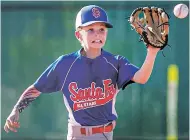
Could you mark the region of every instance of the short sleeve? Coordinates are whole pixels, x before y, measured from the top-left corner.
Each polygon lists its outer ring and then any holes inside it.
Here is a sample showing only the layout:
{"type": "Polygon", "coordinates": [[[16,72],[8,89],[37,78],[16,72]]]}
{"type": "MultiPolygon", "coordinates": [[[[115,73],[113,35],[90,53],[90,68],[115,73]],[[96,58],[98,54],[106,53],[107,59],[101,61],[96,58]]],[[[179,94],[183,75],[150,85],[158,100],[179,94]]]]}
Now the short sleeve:
{"type": "Polygon", "coordinates": [[[59,58],[50,65],[49,66],[40,76],[35,82],[34,84],[33,84],[35,88],[39,91],[43,93],[49,93],[59,91],[60,87],[60,81],[58,71],[59,58]]]}
{"type": "Polygon", "coordinates": [[[118,76],[117,83],[119,90],[120,88],[124,89],[128,84],[134,83],[134,82],[130,80],[132,79],[134,75],[139,69],[138,67],[130,63],[125,57],[121,56],[119,56],[118,61],[119,64],[118,69],[118,76]]]}

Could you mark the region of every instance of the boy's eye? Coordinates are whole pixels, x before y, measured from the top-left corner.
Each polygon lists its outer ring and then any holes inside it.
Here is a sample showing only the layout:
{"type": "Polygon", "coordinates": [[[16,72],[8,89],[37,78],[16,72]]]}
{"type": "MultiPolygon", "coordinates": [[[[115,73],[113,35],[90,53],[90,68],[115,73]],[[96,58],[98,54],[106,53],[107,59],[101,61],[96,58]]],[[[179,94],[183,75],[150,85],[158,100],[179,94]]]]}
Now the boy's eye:
{"type": "Polygon", "coordinates": [[[92,29],[88,29],[88,32],[91,32],[95,31],[91,28],[92,29]]]}
{"type": "Polygon", "coordinates": [[[100,31],[103,32],[106,30],[103,28],[101,28],[100,31]]]}

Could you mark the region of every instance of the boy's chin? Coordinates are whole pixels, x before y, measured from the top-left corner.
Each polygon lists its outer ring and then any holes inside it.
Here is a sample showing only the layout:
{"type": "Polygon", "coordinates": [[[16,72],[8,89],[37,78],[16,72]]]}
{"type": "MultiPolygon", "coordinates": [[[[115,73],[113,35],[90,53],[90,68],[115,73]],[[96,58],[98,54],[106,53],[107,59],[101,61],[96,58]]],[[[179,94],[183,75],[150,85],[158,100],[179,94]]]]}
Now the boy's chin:
{"type": "Polygon", "coordinates": [[[91,48],[99,49],[103,48],[103,45],[92,45],[91,48]]]}

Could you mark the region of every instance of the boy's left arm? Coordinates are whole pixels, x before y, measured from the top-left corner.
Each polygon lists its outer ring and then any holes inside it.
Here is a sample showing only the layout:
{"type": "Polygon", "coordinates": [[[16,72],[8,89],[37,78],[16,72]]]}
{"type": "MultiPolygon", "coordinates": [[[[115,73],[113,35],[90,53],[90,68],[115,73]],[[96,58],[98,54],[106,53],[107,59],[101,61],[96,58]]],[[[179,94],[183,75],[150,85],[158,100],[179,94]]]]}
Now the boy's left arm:
{"type": "Polygon", "coordinates": [[[160,49],[161,48],[153,48],[153,47],[149,45],[147,48],[147,54],[144,62],[142,66],[135,74],[131,80],[137,83],[144,84],[147,82],[152,72],[154,64],[157,54],[160,49]]]}

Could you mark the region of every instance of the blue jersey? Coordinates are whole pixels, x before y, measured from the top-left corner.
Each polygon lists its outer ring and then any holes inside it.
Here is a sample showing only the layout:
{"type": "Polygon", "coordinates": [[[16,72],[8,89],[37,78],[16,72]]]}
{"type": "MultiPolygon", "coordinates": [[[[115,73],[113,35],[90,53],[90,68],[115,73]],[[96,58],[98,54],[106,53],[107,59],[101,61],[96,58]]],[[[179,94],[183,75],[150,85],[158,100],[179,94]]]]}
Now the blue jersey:
{"type": "Polygon", "coordinates": [[[95,58],[96,59],[91,59],[81,55],[81,50],[73,53],[61,56],[47,68],[37,80],[34,84],[36,89],[43,93],[49,93],[58,91],[62,91],[65,105],[69,113],[69,123],[74,125],[91,126],[101,125],[117,119],[117,114],[115,110],[115,106],[116,96],[120,89],[130,82],[135,73],[139,70],[139,68],[130,63],[125,57],[118,55],[114,55],[102,49],[101,55],[95,58]]]}

